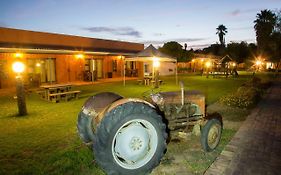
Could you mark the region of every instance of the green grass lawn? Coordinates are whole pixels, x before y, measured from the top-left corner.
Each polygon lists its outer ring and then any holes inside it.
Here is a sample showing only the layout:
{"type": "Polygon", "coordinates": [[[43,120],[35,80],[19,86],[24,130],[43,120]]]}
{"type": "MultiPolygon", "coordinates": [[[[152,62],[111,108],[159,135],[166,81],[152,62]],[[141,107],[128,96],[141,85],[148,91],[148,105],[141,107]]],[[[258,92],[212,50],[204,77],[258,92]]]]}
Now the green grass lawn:
{"type": "MultiPolygon", "coordinates": [[[[102,170],[93,163],[93,157],[92,153],[78,138],[76,126],[77,115],[86,99],[90,96],[103,91],[109,91],[118,93],[126,97],[141,97],[142,93],[150,89],[149,87],[137,85],[136,81],[128,81],[124,88],[122,82],[108,83],[84,86],[74,88],[82,91],[81,96],[78,100],[72,100],[68,102],[52,103],[44,101],[36,94],[32,93],[27,95],[27,101],[28,115],[24,117],[17,117],[17,105],[12,95],[4,96],[0,97],[0,174],[70,174],[104,174],[102,170]]],[[[207,97],[207,103],[210,104],[216,101],[222,96],[227,94],[235,90],[251,76],[245,74],[236,79],[217,79],[195,76],[180,75],[178,80],[184,80],[186,89],[195,89],[203,91],[207,97]]],[[[174,77],[162,77],[165,83],[161,87],[162,91],[179,90],[179,86],[175,84],[174,77]]]]}

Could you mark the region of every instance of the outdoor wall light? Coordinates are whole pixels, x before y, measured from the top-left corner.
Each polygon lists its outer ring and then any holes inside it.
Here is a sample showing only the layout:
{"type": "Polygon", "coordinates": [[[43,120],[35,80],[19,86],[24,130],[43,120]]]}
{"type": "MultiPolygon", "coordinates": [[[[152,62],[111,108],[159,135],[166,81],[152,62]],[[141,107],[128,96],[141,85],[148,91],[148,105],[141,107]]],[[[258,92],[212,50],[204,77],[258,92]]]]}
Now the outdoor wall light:
{"type": "Polygon", "coordinates": [[[77,54],[76,57],[78,59],[83,59],[84,57],[84,55],[82,54],[77,54]]]}
{"type": "Polygon", "coordinates": [[[19,53],[15,53],[14,56],[16,58],[22,58],[23,56],[23,54],[18,52],[19,53]]]}

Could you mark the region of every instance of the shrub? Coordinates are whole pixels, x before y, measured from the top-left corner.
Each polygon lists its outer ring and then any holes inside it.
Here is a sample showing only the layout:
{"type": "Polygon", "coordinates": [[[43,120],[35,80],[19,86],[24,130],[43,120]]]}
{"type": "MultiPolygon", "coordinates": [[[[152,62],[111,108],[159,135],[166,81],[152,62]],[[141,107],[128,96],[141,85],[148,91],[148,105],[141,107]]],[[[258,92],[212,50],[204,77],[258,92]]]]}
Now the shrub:
{"type": "Polygon", "coordinates": [[[269,82],[262,83],[261,79],[255,77],[249,81],[245,83],[240,87],[239,87],[237,91],[229,95],[220,98],[219,102],[220,102],[228,106],[243,108],[250,108],[254,106],[255,106],[260,99],[262,94],[263,94],[265,89],[269,87],[269,82]]]}

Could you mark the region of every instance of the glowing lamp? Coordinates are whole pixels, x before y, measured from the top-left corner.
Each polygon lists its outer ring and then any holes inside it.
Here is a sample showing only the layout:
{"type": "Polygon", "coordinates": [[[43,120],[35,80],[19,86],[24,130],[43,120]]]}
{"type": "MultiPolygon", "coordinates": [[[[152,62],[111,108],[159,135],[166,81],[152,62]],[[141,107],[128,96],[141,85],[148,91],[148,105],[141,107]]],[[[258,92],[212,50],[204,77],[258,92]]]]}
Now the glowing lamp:
{"type": "Polygon", "coordinates": [[[211,61],[210,63],[209,61],[205,63],[205,64],[208,69],[211,65],[211,61]]]}
{"type": "Polygon", "coordinates": [[[40,63],[36,63],[36,67],[40,67],[42,65],[40,63]]]}
{"type": "Polygon", "coordinates": [[[82,54],[77,54],[76,57],[78,59],[83,59],[84,57],[84,55],[82,54]]]}
{"type": "Polygon", "coordinates": [[[235,67],[236,65],[236,63],[233,63],[232,66],[235,67]]]}
{"type": "Polygon", "coordinates": [[[192,59],[192,63],[193,62],[196,60],[192,59]]]}
{"type": "Polygon", "coordinates": [[[262,64],[262,62],[258,60],[257,62],[256,60],[256,65],[258,66],[262,64]]]}
{"type": "Polygon", "coordinates": [[[14,56],[16,58],[22,58],[23,56],[23,54],[21,53],[15,53],[14,56]]]}
{"type": "Polygon", "coordinates": [[[24,71],[25,67],[25,65],[21,62],[14,62],[12,66],[13,71],[16,73],[22,73],[24,71]]]}
{"type": "Polygon", "coordinates": [[[157,68],[160,67],[160,62],[158,58],[153,58],[153,67],[157,68]]]}

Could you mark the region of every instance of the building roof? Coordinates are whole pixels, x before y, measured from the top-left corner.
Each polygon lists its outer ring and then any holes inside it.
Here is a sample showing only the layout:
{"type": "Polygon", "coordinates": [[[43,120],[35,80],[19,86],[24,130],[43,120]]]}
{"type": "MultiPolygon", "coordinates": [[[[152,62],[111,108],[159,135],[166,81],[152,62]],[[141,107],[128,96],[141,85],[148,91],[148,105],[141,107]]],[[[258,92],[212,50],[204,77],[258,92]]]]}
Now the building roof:
{"type": "Polygon", "coordinates": [[[40,32],[7,28],[0,27],[0,48],[2,48],[0,52],[4,50],[22,49],[26,49],[30,51],[30,52],[34,51],[40,51],[42,52],[50,50],[59,51],[63,50],[67,51],[84,51],[96,53],[101,52],[99,53],[105,52],[109,54],[119,53],[127,54],[133,54],[138,52],[144,49],[144,45],[139,43],[126,42],[122,41],[109,40],[77,36],[70,35],[40,32]]]}
{"type": "Polygon", "coordinates": [[[150,44],[148,47],[136,54],[131,57],[125,59],[128,61],[144,61],[142,62],[149,61],[153,61],[156,57],[160,61],[176,62],[177,60],[161,52],[152,45],[150,44]]]}

